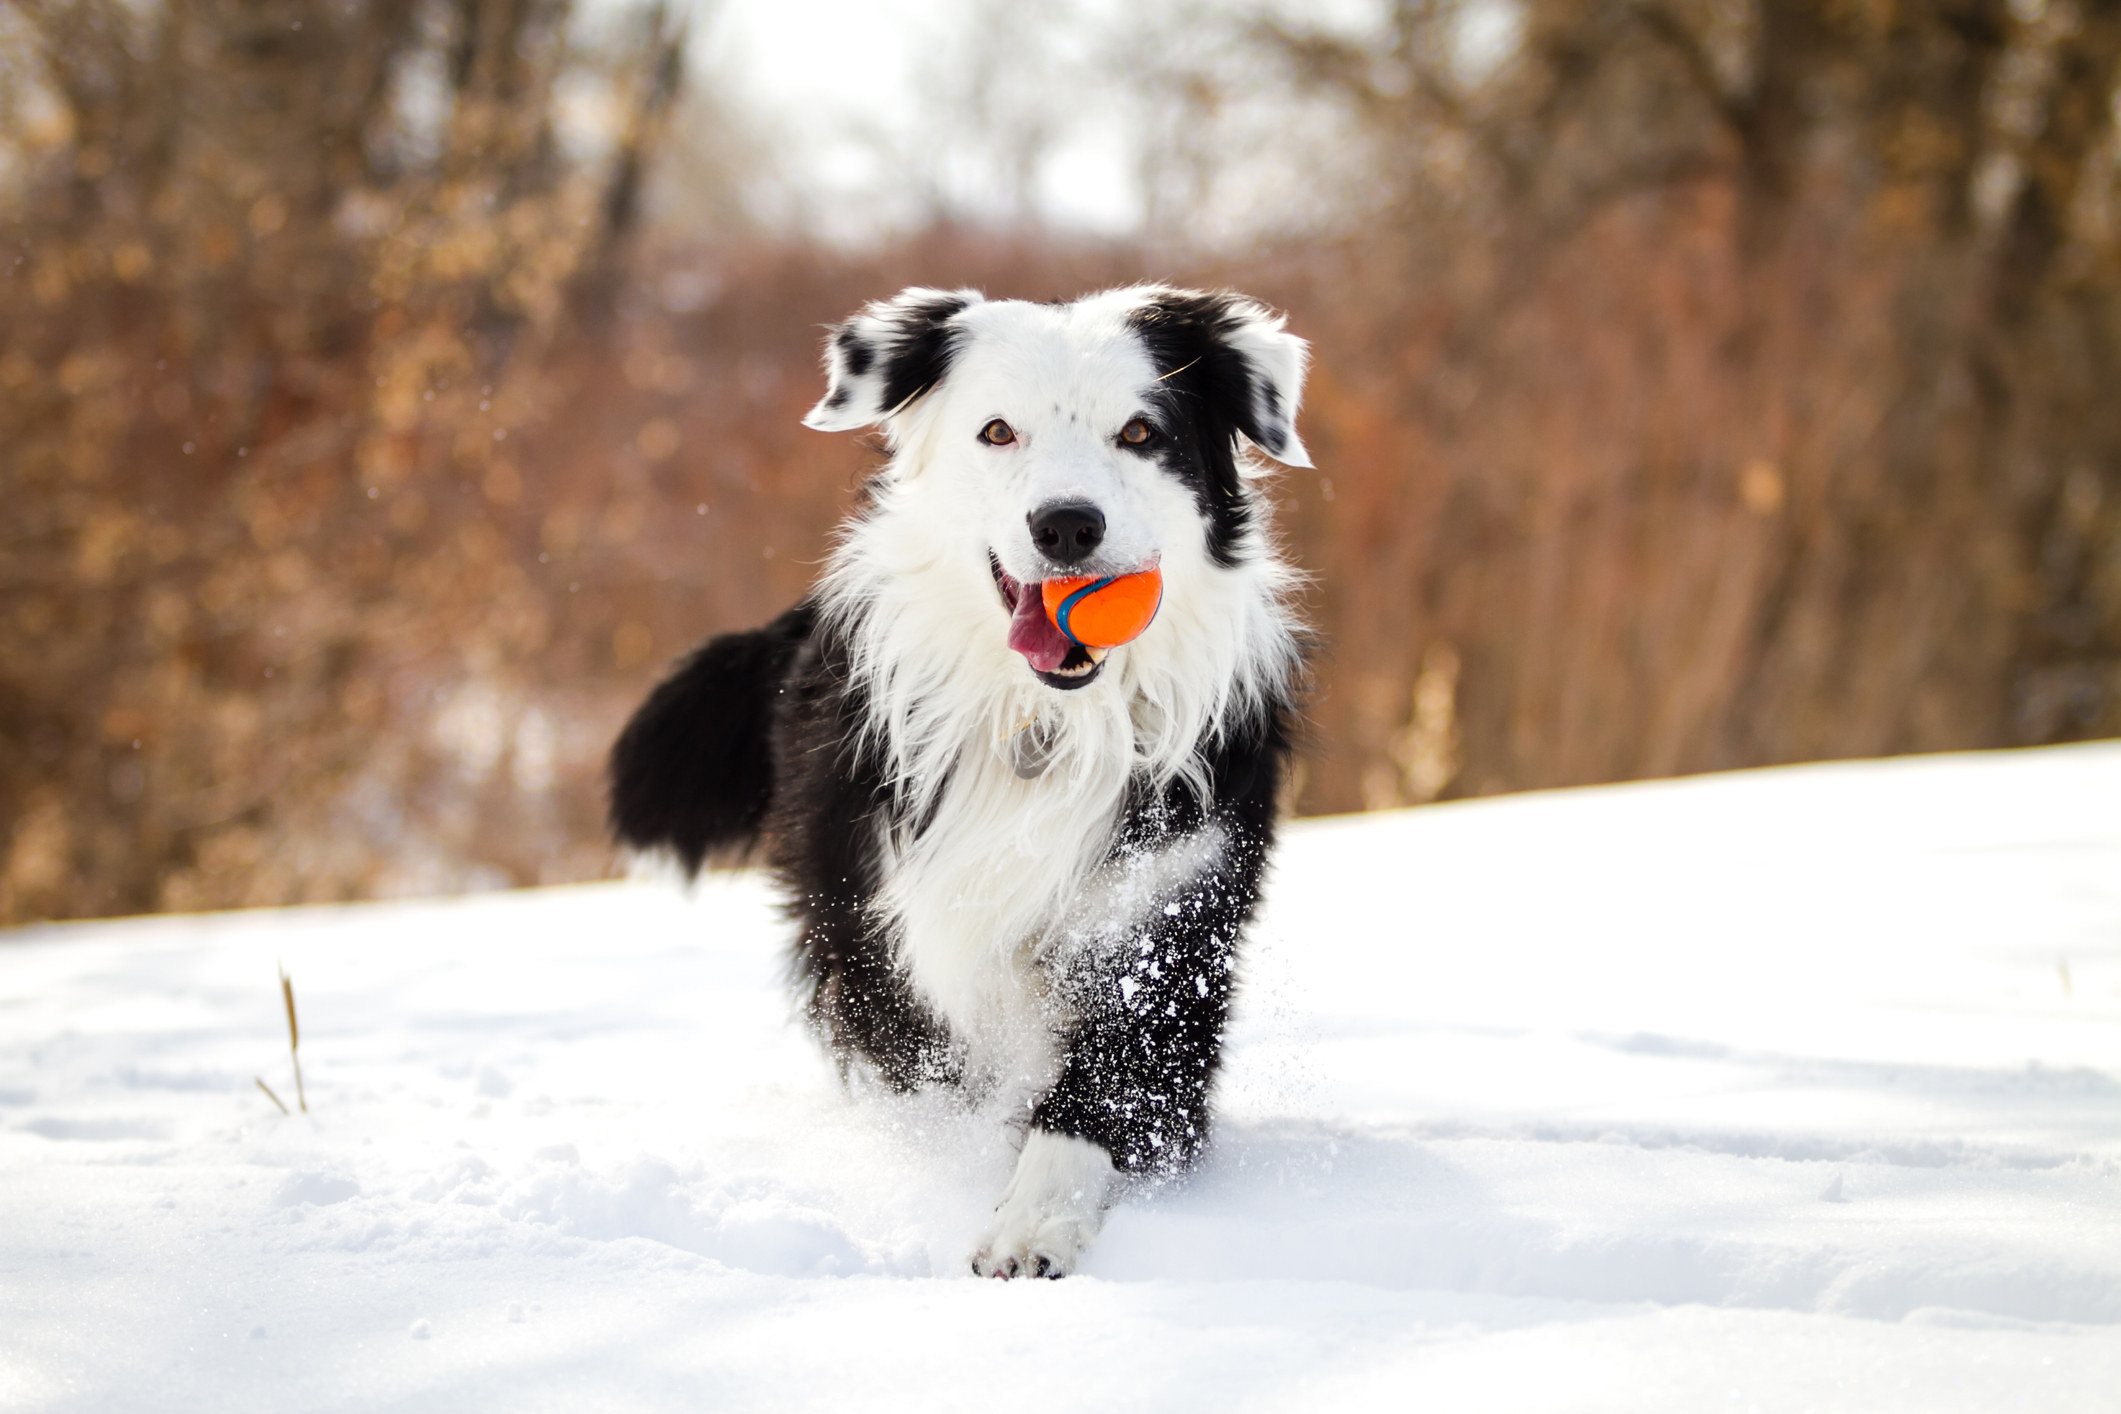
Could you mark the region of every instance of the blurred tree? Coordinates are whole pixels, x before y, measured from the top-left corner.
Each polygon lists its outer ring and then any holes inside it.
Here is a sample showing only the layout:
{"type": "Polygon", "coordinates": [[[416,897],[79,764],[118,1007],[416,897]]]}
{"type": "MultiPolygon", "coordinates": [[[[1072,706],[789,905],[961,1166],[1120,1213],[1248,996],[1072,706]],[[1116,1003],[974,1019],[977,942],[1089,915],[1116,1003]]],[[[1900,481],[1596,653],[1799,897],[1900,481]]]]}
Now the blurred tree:
{"type": "Polygon", "coordinates": [[[559,0],[10,0],[0,118],[0,246],[13,262],[0,296],[0,634],[0,919],[318,899],[562,872],[601,873],[593,783],[552,800],[554,726],[518,696],[553,633],[547,593],[533,581],[538,527],[520,524],[521,438],[549,410],[553,338],[608,282],[680,81],[683,34],[658,7],[597,37],[559,0]]]}
{"type": "Polygon", "coordinates": [[[682,25],[661,6],[577,14],[561,0],[0,0],[0,856],[0,919],[355,897],[605,873],[598,763],[612,729],[666,656],[705,632],[762,620],[802,591],[871,454],[798,430],[816,383],[815,326],[908,282],[1053,298],[1141,276],[1230,283],[1281,301],[1318,352],[1305,429],[1320,471],[1279,478],[1280,522],[1319,577],[1312,609],[1327,638],[1302,808],[1332,810],[1770,762],[2073,739],[2121,730],[2121,217],[2114,117],[2121,0],[1383,0],[1371,29],[1329,29],[1223,4],[1126,15],[1115,48],[1054,47],[980,0],[975,79],[936,87],[963,132],[926,154],[1013,222],[982,233],[967,217],[866,254],[811,241],[747,210],[766,150],[704,84],[685,92],[682,25]],[[1063,239],[1025,222],[1071,126],[1044,101],[1127,122],[1145,145],[1142,246],[1063,239]]]}
{"type": "Polygon", "coordinates": [[[1342,243],[1336,287],[1293,285],[1289,301],[1330,316],[1321,415],[1348,419],[1346,443],[1325,442],[1338,498],[1307,513],[1300,534],[1336,570],[1323,589],[1338,668],[1321,716],[1345,746],[1310,781],[1313,807],[1428,798],[1392,755],[1425,643],[1460,654],[1458,794],[1804,759],[2061,740],[2121,732],[2121,401],[2121,250],[2114,121],[2121,6],[2101,0],[1912,0],[1875,6],[1828,0],[1529,0],[1518,7],[1395,0],[1381,29],[1354,37],[1261,17],[1248,23],[1251,52],[1274,55],[1293,87],[1344,110],[1390,195],[1361,194],[1380,219],[1342,243]],[[1485,9],[1515,16],[1515,43],[1500,64],[1467,63],[1466,23],[1485,9]]]}

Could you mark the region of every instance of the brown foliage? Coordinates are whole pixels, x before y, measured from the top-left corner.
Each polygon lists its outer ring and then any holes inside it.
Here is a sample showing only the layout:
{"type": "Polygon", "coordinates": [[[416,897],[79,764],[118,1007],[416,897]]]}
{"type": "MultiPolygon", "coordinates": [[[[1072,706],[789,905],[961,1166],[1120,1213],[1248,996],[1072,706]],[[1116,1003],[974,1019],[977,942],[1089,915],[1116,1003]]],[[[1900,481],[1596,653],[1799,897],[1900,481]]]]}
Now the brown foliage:
{"type": "Polygon", "coordinates": [[[1374,181],[1358,232],[1269,252],[1153,268],[1141,252],[947,230],[859,258],[783,243],[625,242],[675,88],[674,43],[659,17],[609,53],[577,49],[556,4],[525,0],[120,4],[41,0],[17,11],[53,97],[12,117],[20,165],[0,216],[0,496],[0,920],[352,897],[603,874],[599,759],[617,723],[668,659],[707,633],[758,622],[801,593],[874,451],[797,426],[817,390],[817,326],[913,281],[1048,298],[1148,275],[1236,285],[1281,303],[1319,351],[1305,432],[1320,469],[1274,483],[1324,640],[1302,808],[1326,811],[1779,761],[2058,740],[2121,729],[2121,276],[2111,99],[2121,41],[2116,5],[2053,5],[2029,20],[1996,2],[1529,5],[1516,58],[1477,84],[1443,62],[1449,7],[1408,1],[1378,46],[1255,24],[1246,41],[1358,115],[1374,181]],[[563,74],[595,79],[619,115],[608,152],[568,156],[551,98],[563,74]]]}
{"type": "Polygon", "coordinates": [[[1267,28],[1303,82],[1357,92],[1375,141],[1471,155],[1456,163],[1408,162],[1390,228],[1301,261],[1286,294],[1324,350],[1310,433],[1338,494],[1301,536],[1319,565],[1336,663],[1319,715],[1333,744],[1313,775],[1306,803],[1326,808],[1425,800],[1456,729],[1455,795],[1810,759],[2062,740],[2121,731],[2121,404],[2121,290],[2111,101],[2121,57],[2121,6],[2056,4],[2031,21],[1982,0],[1869,8],[1820,3],[1533,5],[1512,71],[1477,93],[1454,87],[1436,63],[1438,8],[1409,1],[1383,50],[1267,28]],[[1456,713],[1417,703],[1455,685],[1456,713]]]}
{"type": "Polygon", "coordinates": [[[41,0],[22,9],[52,120],[11,133],[26,164],[4,216],[13,269],[0,294],[0,437],[8,518],[0,610],[10,642],[0,679],[0,918],[312,900],[602,870],[604,855],[566,807],[560,760],[594,753],[549,713],[516,707],[549,647],[554,609],[497,508],[518,501],[517,447],[548,413],[547,350],[580,287],[622,234],[621,182],[669,95],[671,40],[659,20],[605,70],[612,102],[631,116],[608,163],[563,162],[552,129],[553,85],[580,67],[559,3],[331,4],[317,0],[126,7],[108,0],[41,0]]]}

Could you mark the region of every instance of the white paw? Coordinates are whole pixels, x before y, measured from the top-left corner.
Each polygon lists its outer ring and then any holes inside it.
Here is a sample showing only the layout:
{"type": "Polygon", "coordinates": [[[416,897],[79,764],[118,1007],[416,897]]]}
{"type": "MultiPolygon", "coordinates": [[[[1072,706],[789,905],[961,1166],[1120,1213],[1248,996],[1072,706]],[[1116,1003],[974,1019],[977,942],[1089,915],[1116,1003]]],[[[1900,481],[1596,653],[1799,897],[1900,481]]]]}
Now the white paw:
{"type": "Polygon", "coordinates": [[[975,1275],[1007,1279],[1019,1276],[1060,1277],[1072,1272],[1081,1253],[1100,1228],[1105,1204],[1117,1177],[1107,1150],[1085,1139],[1033,1129],[1027,1137],[1011,1182],[997,1210],[996,1220],[971,1259],[975,1275]]]}

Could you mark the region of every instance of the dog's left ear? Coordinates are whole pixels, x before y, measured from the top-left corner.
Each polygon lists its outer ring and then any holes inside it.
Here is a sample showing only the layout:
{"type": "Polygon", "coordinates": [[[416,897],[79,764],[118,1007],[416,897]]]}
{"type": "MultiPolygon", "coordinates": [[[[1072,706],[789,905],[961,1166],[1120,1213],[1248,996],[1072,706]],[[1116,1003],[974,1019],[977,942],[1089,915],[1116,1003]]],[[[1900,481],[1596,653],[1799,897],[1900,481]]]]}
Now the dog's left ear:
{"type": "Polygon", "coordinates": [[[1241,357],[1249,375],[1252,418],[1239,423],[1240,430],[1267,455],[1287,466],[1306,469],[1314,466],[1295,429],[1310,350],[1306,341],[1285,331],[1286,318],[1251,300],[1235,299],[1224,326],[1223,339],[1241,357]]]}
{"type": "Polygon", "coordinates": [[[849,320],[833,328],[827,346],[828,390],[804,419],[805,426],[822,431],[847,431],[886,422],[929,391],[946,375],[960,339],[955,317],[985,297],[975,290],[944,291],[913,286],[891,300],[871,303],[849,320]]]}
{"type": "MultiPolygon", "coordinates": [[[[1285,317],[1244,295],[1146,287],[1129,317],[1159,371],[1158,381],[1189,404],[1208,411],[1228,430],[1240,434],[1276,461],[1295,468],[1313,466],[1295,427],[1308,359],[1308,344],[1285,330],[1285,317]]],[[[1238,457],[1235,472],[1246,477],[1262,474],[1263,469],[1238,457]]]]}

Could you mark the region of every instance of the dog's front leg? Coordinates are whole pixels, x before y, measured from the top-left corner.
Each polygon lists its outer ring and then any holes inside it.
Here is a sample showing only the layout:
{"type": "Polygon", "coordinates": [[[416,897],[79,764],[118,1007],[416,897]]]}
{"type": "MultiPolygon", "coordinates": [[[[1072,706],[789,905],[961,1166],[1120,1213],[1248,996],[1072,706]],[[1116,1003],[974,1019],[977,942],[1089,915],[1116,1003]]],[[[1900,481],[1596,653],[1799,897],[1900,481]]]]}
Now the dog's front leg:
{"type": "Polygon", "coordinates": [[[1033,1112],[1033,1124],[994,1224],[972,1260],[974,1271],[983,1276],[1066,1276],[1101,1225],[1102,1212],[1121,1173],[1176,1173],[1190,1162],[1207,1139],[1207,1096],[1217,1068],[1233,982],[1235,945],[1256,893],[1256,870],[1226,864],[1168,903],[1119,950],[1086,968],[1073,987],[1080,1021],[1069,1038],[1059,1079],[1033,1112]]]}
{"type": "Polygon", "coordinates": [[[995,1220],[971,1261],[975,1274],[1010,1279],[1018,1276],[1059,1277],[1071,1272],[1079,1255],[1100,1228],[1104,1209],[1118,1175],[1109,1152],[1101,1145],[1082,1137],[1034,1127],[1027,1136],[1012,1180],[997,1210],[995,1220]]]}

